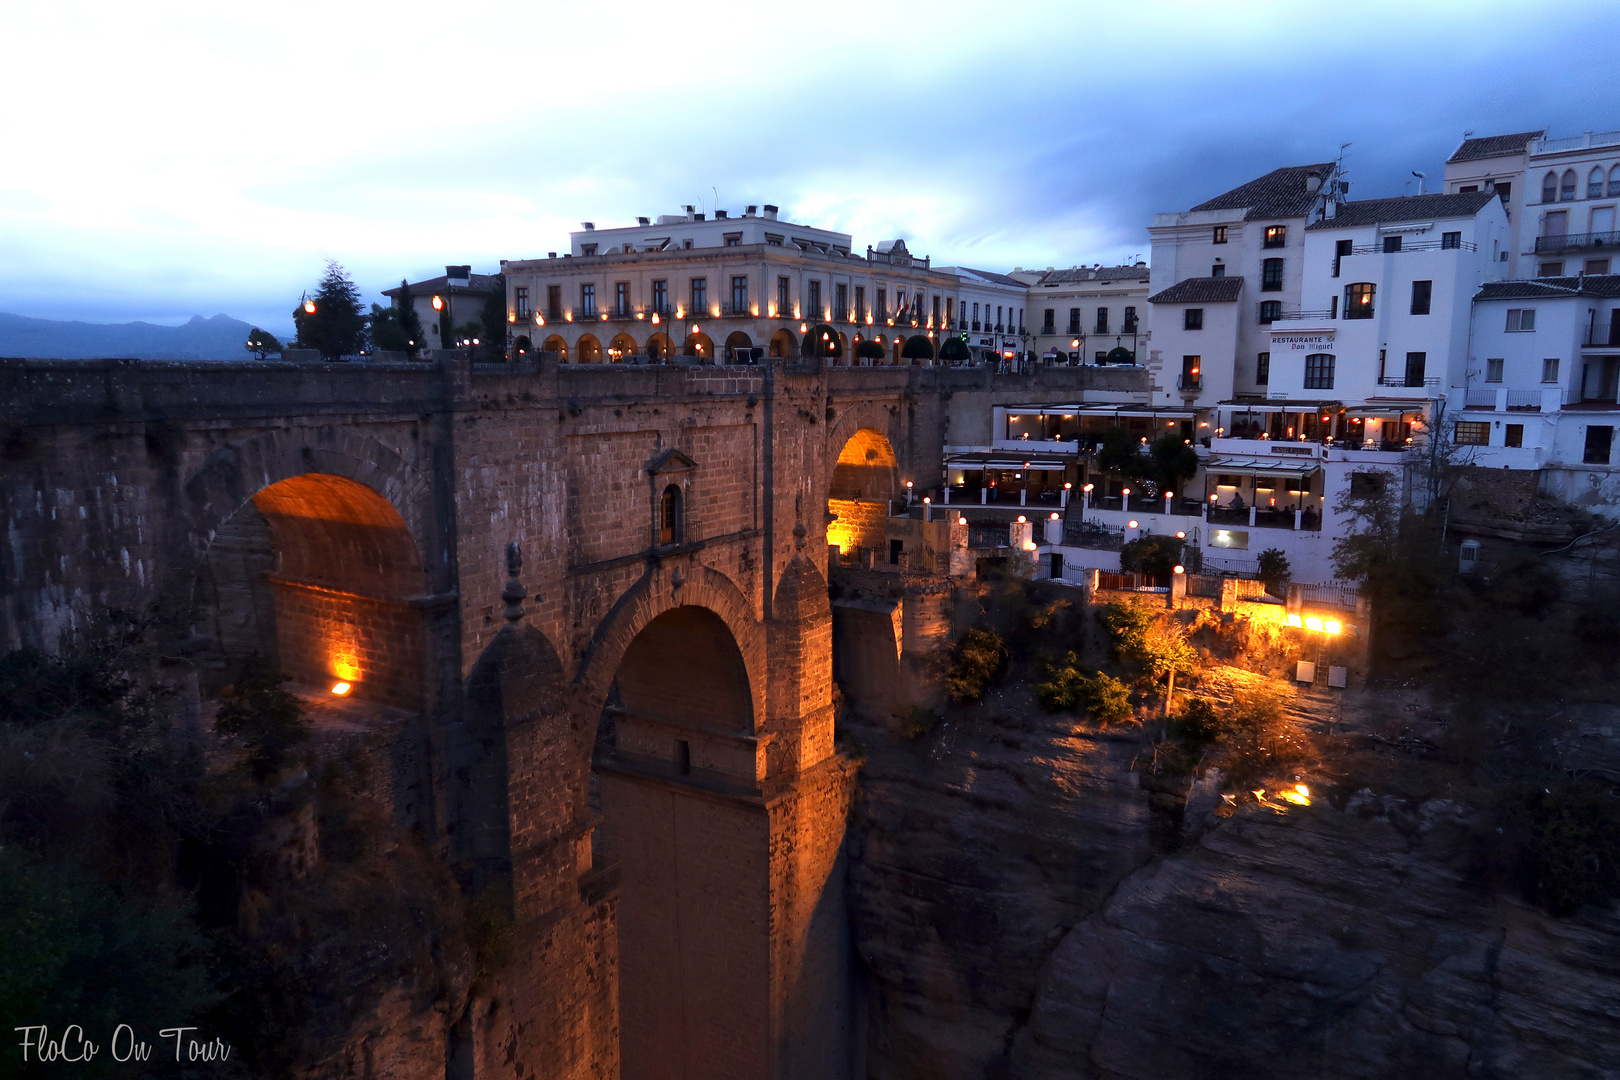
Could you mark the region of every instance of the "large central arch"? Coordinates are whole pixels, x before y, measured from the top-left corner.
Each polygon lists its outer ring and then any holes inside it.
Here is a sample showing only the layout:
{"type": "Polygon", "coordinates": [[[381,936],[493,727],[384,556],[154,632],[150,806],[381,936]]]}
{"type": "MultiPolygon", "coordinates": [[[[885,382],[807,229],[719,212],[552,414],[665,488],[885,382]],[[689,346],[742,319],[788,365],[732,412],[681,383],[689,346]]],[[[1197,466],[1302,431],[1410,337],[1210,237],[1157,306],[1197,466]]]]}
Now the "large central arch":
{"type": "Polygon", "coordinates": [[[851,432],[839,449],[832,471],[827,498],[828,512],[835,518],[828,524],[828,543],[837,545],[841,553],[865,549],[880,550],[886,543],[886,520],[891,510],[892,500],[898,499],[902,491],[897,456],[886,435],[871,427],[863,426],[851,432]]]}

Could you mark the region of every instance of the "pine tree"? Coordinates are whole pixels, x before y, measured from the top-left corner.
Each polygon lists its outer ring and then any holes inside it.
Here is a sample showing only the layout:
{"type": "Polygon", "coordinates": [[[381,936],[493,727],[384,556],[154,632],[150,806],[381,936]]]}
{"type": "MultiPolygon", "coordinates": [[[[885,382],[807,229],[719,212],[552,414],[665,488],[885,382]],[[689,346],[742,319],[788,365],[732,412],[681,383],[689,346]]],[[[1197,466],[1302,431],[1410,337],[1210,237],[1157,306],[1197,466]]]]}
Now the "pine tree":
{"type": "Polygon", "coordinates": [[[334,360],[361,352],[366,343],[366,316],[362,307],[360,291],[338,263],[329,259],[326,272],[313,298],[314,312],[309,311],[307,303],[301,303],[294,315],[300,345],[318,350],[325,359],[334,360]]]}
{"type": "Polygon", "coordinates": [[[402,279],[399,293],[394,302],[397,314],[396,319],[407,336],[407,349],[410,355],[414,357],[426,346],[425,331],[419,316],[414,307],[414,299],[406,280],[402,279]]]}
{"type": "Polygon", "coordinates": [[[246,341],[245,348],[259,359],[264,360],[272,353],[279,354],[282,350],[283,346],[275,336],[257,327],[252,327],[246,341]]]}
{"type": "Polygon", "coordinates": [[[491,277],[490,290],[480,315],[481,331],[479,335],[483,343],[485,355],[498,359],[504,359],[509,329],[507,318],[506,280],[503,273],[491,277]]]}

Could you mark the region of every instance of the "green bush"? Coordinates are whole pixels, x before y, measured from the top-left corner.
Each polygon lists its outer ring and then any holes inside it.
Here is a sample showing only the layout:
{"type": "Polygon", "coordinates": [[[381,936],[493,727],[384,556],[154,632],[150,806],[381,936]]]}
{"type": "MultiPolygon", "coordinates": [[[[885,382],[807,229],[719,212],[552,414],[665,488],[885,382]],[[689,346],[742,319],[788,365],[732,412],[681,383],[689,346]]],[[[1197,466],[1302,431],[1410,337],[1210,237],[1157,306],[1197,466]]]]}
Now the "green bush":
{"type": "Polygon", "coordinates": [[[242,738],[248,749],[246,763],[254,778],[261,781],[269,779],[286,767],[293,748],[309,737],[310,731],[297,698],[280,686],[288,679],[256,652],[247,658],[236,681],[223,690],[215,729],[223,735],[242,738]]]}
{"type": "Polygon", "coordinates": [[[1287,706],[1293,692],[1283,684],[1267,681],[1234,690],[1232,705],[1220,725],[1218,740],[1225,756],[1227,769],[1234,782],[1241,784],[1283,771],[1301,763],[1309,756],[1309,746],[1287,716],[1287,706]]]}
{"type": "Polygon", "coordinates": [[[1606,904],[1620,896],[1620,799],[1599,784],[1555,781],[1544,783],[1523,783],[1505,790],[1497,801],[1497,818],[1524,896],[1556,915],[1570,915],[1586,904],[1606,904]]]}
{"type": "Polygon", "coordinates": [[[1121,550],[1120,563],[1121,571],[1142,573],[1157,582],[1163,583],[1172,575],[1174,567],[1182,563],[1184,541],[1171,536],[1149,535],[1126,543],[1121,550]]]}
{"type": "Polygon", "coordinates": [[[1170,733],[1189,745],[1201,748],[1217,741],[1225,729],[1224,720],[1207,699],[1195,697],[1189,699],[1183,713],[1171,719],[1170,733]]]}
{"type": "Polygon", "coordinates": [[[1101,672],[1088,673],[1080,668],[1077,654],[1069,652],[1061,665],[1048,665],[1049,681],[1035,685],[1037,697],[1046,708],[1055,711],[1084,708],[1094,720],[1104,724],[1120,722],[1134,715],[1129,700],[1129,689],[1119,680],[1101,672]]]}
{"type": "Polygon", "coordinates": [[[952,702],[975,702],[980,700],[988,687],[1004,670],[1007,662],[1007,649],[1000,635],[991,630],[975,627],[966,631],[952,649],[945,678],[946,695],[952,702]]]}
{"type": "Polygon", "coordinates": [[[923,706],[912,706],[902,720],[899,730],[900,737],[909,741],[913,741],[931,732],[938,722],[938,716],[934,711],[923,706]]]}

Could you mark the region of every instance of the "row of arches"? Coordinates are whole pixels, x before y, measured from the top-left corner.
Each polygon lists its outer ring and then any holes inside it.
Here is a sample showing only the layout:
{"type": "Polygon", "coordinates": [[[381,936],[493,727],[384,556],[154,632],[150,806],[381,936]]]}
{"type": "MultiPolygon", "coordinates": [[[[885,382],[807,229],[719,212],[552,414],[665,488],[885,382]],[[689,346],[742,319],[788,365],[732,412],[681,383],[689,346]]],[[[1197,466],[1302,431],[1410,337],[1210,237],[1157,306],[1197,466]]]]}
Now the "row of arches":
{"type": "Polygon", "coordinates": [[[1555,170],[1548,171],[1543,178],[1541,201],[1545,203],[1575,201],[1579,196],[1591,199],[1607,197],[1620,197],[1620,164],[1615,164],[1606,171],[1602,166],[1595,166],[1588,172],[1584,192],[1580,191],[1577,171],[1570,167],[1561,174],[1555,170]]]}
{"type": "MultiPolygon", "coordinates": [[[[762,358],[818,357],[837,363],[884,364],[895,365],[930,364],[937,360],[962,362],[968,359],[966,346],[954,337],[939,343],[930,334],[856,334],[852,337],[824,323],[808,329],[802,336],[786,328],[776,330],[764,344],[756,343],[751,335],[742,330],[731,332],[720,346],[704,331],[689,332],[678,344],[665,332],[656,332],[640,343],[630,334],[620,332],[605,341],[591,332],[580,335],[572,344],[561,334],[551,334],[540,343],[540,350],[555,354],[562,362],[586,364],[629,362],[641,357],[658,364],[679,355],[713,363],[751,363],[762,358]]],[[[527,352],[534,343],[526,336],[514,342],[519,353],[527,352]]]]}

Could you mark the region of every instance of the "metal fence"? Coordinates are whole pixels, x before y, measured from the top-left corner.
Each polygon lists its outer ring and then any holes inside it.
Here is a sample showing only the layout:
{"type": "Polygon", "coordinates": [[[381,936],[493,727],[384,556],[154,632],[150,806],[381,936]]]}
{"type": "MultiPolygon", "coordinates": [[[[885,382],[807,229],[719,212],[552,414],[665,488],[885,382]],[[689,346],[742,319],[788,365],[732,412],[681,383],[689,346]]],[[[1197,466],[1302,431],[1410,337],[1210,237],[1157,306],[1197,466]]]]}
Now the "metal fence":
{"type": "Polygon", "coordinates": [[[1357,587],[1351,584],[1337,585],[1316,585],[1306,584],[1298,586],[1302,600],[1307,603],[1334,606],[1352,610],[1356,607],[1359,591],[1357,587]]]}

